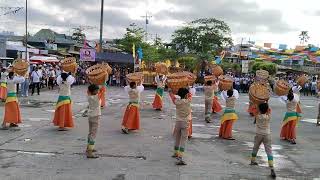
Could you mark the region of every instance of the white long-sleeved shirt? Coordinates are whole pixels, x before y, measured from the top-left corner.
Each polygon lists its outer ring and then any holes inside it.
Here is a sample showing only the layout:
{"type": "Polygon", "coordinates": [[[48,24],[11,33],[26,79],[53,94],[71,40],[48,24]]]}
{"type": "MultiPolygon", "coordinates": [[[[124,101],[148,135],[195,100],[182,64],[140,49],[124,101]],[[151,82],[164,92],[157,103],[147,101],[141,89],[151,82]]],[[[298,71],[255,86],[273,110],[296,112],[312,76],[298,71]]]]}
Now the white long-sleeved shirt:
{"type": "Polygon", "coordinates": [[[300,99],[299,95],[298,95],[294,93],[294,97],[292,101],[289,101],[287,97],[288,96],[282,96],[278,99],[282,102],[285,103],[287,107],[287,111],[290,112],[295,112],[297,107],[297,105],[300,100],[300,99]]]}
{"type": "Polygon", "coordinates": [[[11,79],[7,78],[7,88],[8,92],[16,93],[17,92],[16,88],[16,84],[19,84],[24,82],[25,80],[25,78],[21,76],[14,76],[13,79],[11,79]]]}
{"type": "Polygon", "coordinates": [[[5,83],[7,82],[7,78],[8,74],[7,72],[1,72],[1,77],[0,82],[5,83]]]}
{"type": "Polygon", "coordinates": [[[143,92],[144,88],[144,87],[145,86],[142,85],[138,86],[134,89],[130,88],[130,86],[125,86],[124,88],[125,92],[127,92],[129,96],[129,102],[139,102],[140,100],[140,93],[143,92]]]}
{"type": "Polygon", "coordinates": [[[166,76],[163,76],[161,81],[159,75],[156,75],[155,80],[156,83],[158,88],[164,88],[165,82],[167,78],[166,76]]]}
{"type": "Polygon", "coordinates": [[[71,75],[68,76],[66,80],[67,81],[63,81],[63,78],[62,80],[61,76],[60,74],[57,78],[57,84],[58,84],[60,89],[59,90],[59,95],[62,96],[70,96],[71,94],[71,85],[75,82],[75,78],[71,75]]]}

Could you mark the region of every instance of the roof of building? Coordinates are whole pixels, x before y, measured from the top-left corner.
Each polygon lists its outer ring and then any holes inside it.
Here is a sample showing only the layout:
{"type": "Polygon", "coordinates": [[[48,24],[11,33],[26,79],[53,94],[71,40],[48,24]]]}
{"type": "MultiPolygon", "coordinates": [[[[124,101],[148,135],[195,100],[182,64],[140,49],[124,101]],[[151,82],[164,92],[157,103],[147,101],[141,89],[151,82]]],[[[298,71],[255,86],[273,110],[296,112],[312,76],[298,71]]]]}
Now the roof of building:
{"type": "Polygon", "coordinates": [[[96,53],[96,61],[103,61],[111,63],[126,63],[133,64],[134,62],[133,56],[130,54],[122,52],[103,52],[101,53],[96,53]]]}

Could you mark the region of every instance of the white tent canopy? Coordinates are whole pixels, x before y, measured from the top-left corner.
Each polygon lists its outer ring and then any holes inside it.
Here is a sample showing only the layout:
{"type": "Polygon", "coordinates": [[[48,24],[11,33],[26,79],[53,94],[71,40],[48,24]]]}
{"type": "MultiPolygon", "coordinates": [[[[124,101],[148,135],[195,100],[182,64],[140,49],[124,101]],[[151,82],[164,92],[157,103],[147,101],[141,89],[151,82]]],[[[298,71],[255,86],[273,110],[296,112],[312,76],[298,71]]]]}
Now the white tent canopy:
{"type": "Polygon", "coordinates": [[[42,62],[55,63],[60,61],[55,57],[43,56],[32,56],[30,59],[30,61],[40,61],[42,62]]]}

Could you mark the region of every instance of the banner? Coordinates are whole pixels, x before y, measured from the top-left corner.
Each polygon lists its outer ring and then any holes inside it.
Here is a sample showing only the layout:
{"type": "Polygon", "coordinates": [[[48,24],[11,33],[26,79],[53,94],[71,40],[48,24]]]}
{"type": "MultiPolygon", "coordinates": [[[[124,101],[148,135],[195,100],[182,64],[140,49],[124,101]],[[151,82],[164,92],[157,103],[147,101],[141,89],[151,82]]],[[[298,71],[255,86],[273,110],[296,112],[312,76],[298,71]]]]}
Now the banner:
{"type": "Polygon", "coordinates": [[[56,52],[57,48],[57,44],[47,43],[45,43],[45,48],[48,50],[55,50],[56,52]]]}
{"type": "Polygon", "coordinates": [[[287,49],[287,45],[285,44],[280,44],[279,47],[279,49],[284,50],[286,50],[287,49]]]}
{"type": "Polygon", "coordinates": [[[305,46],[301,46],[297,45],[295,49],[297,51],[303,51],[305,48],[305,46]]]}
{"type": "Polygon", "coordinates": [[[249,71],[249,60],[243,60],[241,61],[242,65],[242,73],[248,73],[249,71]]]}
{"type": "Polygon", "coordinates": [[[271,48],[272,44],[273,43],[264,43],[264,47],[271,48]]]}
{"type": "Polygon", "coordinates": [[[81,49],[80,50],[80,61],[95,61],[96,54],[96,50],[91,48],[83,48],[81,49]]]}

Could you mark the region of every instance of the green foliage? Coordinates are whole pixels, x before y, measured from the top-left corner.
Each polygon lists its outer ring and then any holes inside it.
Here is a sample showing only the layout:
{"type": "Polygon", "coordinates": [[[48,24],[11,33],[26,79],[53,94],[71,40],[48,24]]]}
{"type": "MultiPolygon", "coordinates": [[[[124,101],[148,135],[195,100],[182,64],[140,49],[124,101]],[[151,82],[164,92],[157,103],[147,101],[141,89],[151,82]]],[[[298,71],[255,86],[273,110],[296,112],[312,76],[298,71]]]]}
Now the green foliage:
{"type": "Polygon", "coordinates": [[[126,27],[126,32],[123,38],[116,41],[117,45],[118,43],[118,48],[122,49],[122,50],[127,52],[132,53],[132,48],[134,43],[135,45],[135,47],[143,47],[146,43],[143,42],[144,31],[140,26],[139,28],[136,24],[132,23],[132,25],[131,23],[127,29],[126,27]]]}
{"type": "Polygon", "coordinates": [[[80,28],[75,28],[73,33],[72,36],[72,40],[74,40],[78,43],[83,44],[86,37],[86,35],[84,34],[82,29],[80,28]]]}
{"type": "Polygon", "coordinates": [[[187,56],[182,56],[177,59],[180,64],[180,65],[184,65],[185,67],[185,69],[190,70],[190,71],[195,69],[197,64],[199,63],[199,60],[195,57],[191,55],[185,55],[187,56]]]}
{"type": "Polygon", "coordinates": [[[224,71],[231,70],[235,72],[239,72],[237,73],[241,72],[241,68],[240,64],[235,63],[231,63],[224,61],[220,64],[220,65],[224,71]]]}
{"type": "Polygon", "coordinates": [[[224,47],[232,44],[231,31],[228,25],[223,21],[218,20],[214,18],[203,18],[191,22],[186,26],[179,29],[175,31],[173,35],[172,34],[173,39],[172,43],[176,45],[177,52],[182,53],[184,52],[185,48],[188,49],[189,53],[197,54],[202,53],[208,53],[212,52],[219,51],[224,47]]]}
{"type": "Polygon", "coordinates": [[[257,62],[252,66],[252,70],[254,74],[256,71],[261,69],[264,70],[268,71],[270,75],[272,75],[276,74],[277,68],[276,69],[276,64],[272,63],[264,62],[257,62]]]}

